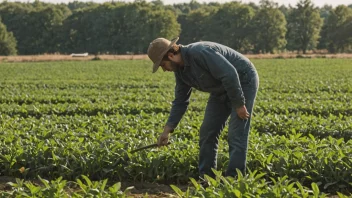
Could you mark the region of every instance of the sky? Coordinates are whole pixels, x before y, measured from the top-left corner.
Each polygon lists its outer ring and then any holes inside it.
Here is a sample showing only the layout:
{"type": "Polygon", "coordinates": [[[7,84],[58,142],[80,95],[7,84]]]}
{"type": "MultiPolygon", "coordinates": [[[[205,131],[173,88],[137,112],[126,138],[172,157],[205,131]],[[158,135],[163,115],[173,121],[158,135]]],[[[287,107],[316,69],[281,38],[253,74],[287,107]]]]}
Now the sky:
{"type": "MultiPolygon", "coordinates": [[[[312,0],[312,1],[316,6],[321,7],[327,4],[332,6],[335,7],[338,5],[348,5],[352,4],[352,0],[312,0]]],[[[295,6],[299,0],[272,0],[280,5],[288,5],[295,6]]],[[[164,4],[169,4],[182,3],[186,2],[187,3],[191,1],[189,0],[163,0],[164,4]]],[[[39,0],[43,2],[56,3],[67,3],[75,1],[73,0],[39,0]]],[[[234,0],[196,0],[201,3],[206,2],[215,2],[223,3],[232,1],[234,0]]],[[[111,2],[112,0],[80,0],[82,2],[91,2],[91,1],[99,3],[107,2],[111,2]]],[[[243,3],[247,3],[252,2],[259,5],[259,0],[235,0],[243,3]]],[[[13,2],[17,1],[24,2],[32,2],[35,0],[8,0],[8,2],[13,2]]],[[[135,0],[113,0],[114,1],[132,2],[135,0]]],[[[147,0],[148,2],[151,0],[147,0]]]]}

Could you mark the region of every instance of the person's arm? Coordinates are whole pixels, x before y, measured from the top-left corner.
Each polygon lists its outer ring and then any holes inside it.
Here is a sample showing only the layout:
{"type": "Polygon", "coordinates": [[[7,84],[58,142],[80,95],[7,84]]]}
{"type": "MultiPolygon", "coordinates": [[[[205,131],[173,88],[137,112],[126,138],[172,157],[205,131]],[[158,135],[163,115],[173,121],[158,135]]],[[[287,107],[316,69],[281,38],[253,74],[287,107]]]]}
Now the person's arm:
{"type": "Polygon", "coordinates": [[[209,71],[212,76],[216,79],[221,81],[225,89],[233,107],[237,109],[245,105],[245,99],[240,82],[238,73],[236,69],[223,55],[211,48],[205,48],[198,51],[193,52],[196,63],[197,62],[207,70],[209,71]]]}
{"type": "Polygon", "coordinates": [[[164,127],[163,131],[160,135],[158,139],[158,145],[160,146],[167,145],[169,137],[169,134],[172,133],[179,123],[181,119],[185,113],[189,104],[189,99],[192,91],[191,87],[187,85],[180,79],[175,75],[176,79],[175,94],[175,99],[173,100],[170,114],[166,124],[164,127]]]}
{"type": "Polygon", "coordinates": [[[173,100],[170,114],[166,124],[168,127],[172,128],[172,130],[176,128],[181,119],[185,113],[189,104],[189,101],[192,90],[191,87],[186,84],[180,79],[175,75],[176,80],[175,93],[175,99],[173,100]]]}

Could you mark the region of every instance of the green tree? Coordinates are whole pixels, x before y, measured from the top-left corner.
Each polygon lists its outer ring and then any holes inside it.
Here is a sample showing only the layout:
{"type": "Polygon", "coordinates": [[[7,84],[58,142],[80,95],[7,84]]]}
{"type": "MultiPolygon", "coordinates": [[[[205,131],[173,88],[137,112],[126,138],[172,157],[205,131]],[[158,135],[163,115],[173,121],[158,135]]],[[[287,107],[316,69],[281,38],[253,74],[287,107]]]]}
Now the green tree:
{"type": "Polygon", "coordinates": [[[251,50],[250,37],[249,39],[250,29],[250,24],[255,14],[253,8],[248,5],[243,4],[236,2],[232,2],[223,4],[214,15],[212,15],[207,26],[206,35],[205,39],[221,43],[229,46],[242,52],[247,52],[251,50]]]}
{"type": "Polygon", "coordinates": [[[67,7],[72,11],[74,11],[80,9],[84,9],[89,7],[93,7],[98,5],[97,3],[89,2],[81,2],[76,0],[72,2],[69,2],[67,5],[67,7]]]}
{"type": "Polygon", "coordinates": [[[24,41],[25,38],[29,36],[26,34],[30,33],[29,28],[29,27],[26,21],[28,20],[29,14],[33,9],[32,4],[14,3],[5,2],[0,4],[0,16],[8,31],[12,32],[17,41],[17,49],[19,54],[22,54],[22,51],[26,50],[26,45],[24,41]]]}
{"type": "Polygon", "coordinates": [[[174,4],[173,6],[175,9],[178,15],[187,14],[191,12],[193,10],[195,10],[201,8],[203,5],[196,1],[196,0],[192,0],[188,3],[182,3],[174,4]]]}
{"type": "Polygon", "coordinates": [[[259,10],[260,9],[260,5],[259,7],[256,3],[251,2],[247,4],[249,6],[253,8],[255,12],[259,10]]]}
{"type": "Polygon", "coordinates": [[[163,9],[163,7],[142,1],[127,4],[123,3],[119,4],[106,3],[95,7],[77,11],[65,21],[63,28],[64,32],[63,35],[67,35],[67,42],[65,43],[63,51],[76,52],[87,52],[96,54],[101,53],[114,53],[124,54],[128,52],[133,53],[146,53],[149,43],[154,39],[158,37],[173,38],[179,35],[180,30],[180,26],[177,22],[175,13],[168,9],[163,9]]]}
{"type": "Polygon", "coordinates": [[[57,52],[59,47],[60,43],[57,42],[60,36],[58,31],[61,27],[63,23],[67,16],[62,10],[57,7],[44,7],[40,10],[30,13],[27,23],[30,24],[30,36],[25,38],[26,48],[27,50],[22,53],[29,54],[33,54],[52,53],[57,52]]]}
{"type": "Polygon", "coordinates": [[[16,46],[17,42],[15,38],[12,33],[13,32],[8,32],[6,27],[2,22],[0,17],[0,55],[6,55],[4,56],[12,55],[16,55],[17,53],[16,46]]]}
{"type": "Polygon", "coordinates": [[[319,49],[327,49],[328,45],[328,40],[327,36],[328,32],[327,24],[327,20],[330,14],[333,9],[333,7],[329,5],[325,5],[321,8],[320,9],[320,15],[323,19],[323,24],[322,29],[320,33],[320,37],[318,46],[316,47],[319,49]]]}
{"type": "Polygon", "coordinates": [[[18,54],[33,54],[52,53],[57,51],[58,46],[60,43],[56,42],[58,36],[58,32],[63,22],[71,13],[67,6],[61,5],[48,4],[37,1],[33,3],[8,3],[6,2],[0,5],[0,12],[4,23],[7,27],[9,31],[12,31],[17,41],[18,54]]]}
{"type": "Polygon", "coordinates": [[[164,6],[164,4],[162,0],[152,0],[151,3],[157,6],[164,6]]]}
{"type": "Polygon", "coordinates": [[[343,52],[350,47],[351,47],[352,43],[352,35],[350,29],[350,27],[352,23],[352,8],[343,5],[339,5],[341,6],[337,6],[334,10],[332,10],[327,20],[326,26],[327,32],[327,36],[328,48],[329,52],[334,53],[339,52],[343,52]]]}
{"type": "Polygon", "coordinates": [[[320,13],[320,16],[325,20],[329,17],[330,13],[333,9],[334,8],[330,5],[324,5],[323,7],[319,9],[320,13]]]}
{"type": "Polygon", "coordinates": [[[320,37],[320,32],[323,24],[323,20],[320,16],[319,11],[312,3],[311,0],[300,0],[296,7],[290,12],[288,19],[288,33],[287,31],[288,46],[289,50],[301,50],[304,54],[308,49],[313,49],[317,46],[318,40],[320,37]]]}
{"type": "Polygon", "coordinates": [[[280,11],[284,14],[285,18],[286,19],[287,19],[291,9],[293,8],[289,7],[284,6],[286,5],[281,5],[279,8],[280,11]]]}
{"type": "Polygon", "coordinates": [[[260,8],[253,19],[252,26],[252,42],[254,46],[254,50],[257,54],[258,52],[267,53],[273,53],[277,50],[283,49],[287,43],[285,37],[287,29],[286,28],[286,20],[284,15],[278,8],[277,4],[269,0],[260,0],[260,8]]]}
{"type": "Polygon", "coordinates": [[[212,6],[208,6],[195,10],[191,11],[188,15],[183,15],[179,16],[178,21],[181,25],[180,43],[190,43],[199,41],[205,39],[207,35],[207,28],[209,21],[210,17],[215,14],[218,8],[219,7],[212,6]]]}

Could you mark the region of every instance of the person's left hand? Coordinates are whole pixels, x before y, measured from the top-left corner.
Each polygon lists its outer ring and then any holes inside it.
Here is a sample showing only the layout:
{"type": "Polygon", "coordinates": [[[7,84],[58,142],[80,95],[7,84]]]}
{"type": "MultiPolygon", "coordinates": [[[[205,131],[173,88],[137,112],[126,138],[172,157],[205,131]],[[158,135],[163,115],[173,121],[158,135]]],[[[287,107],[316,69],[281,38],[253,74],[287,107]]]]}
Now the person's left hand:
{"type": "Polygon", "coordinates": [[[251,116],[250,115],[247,110],[245,105],[242,106],[236,109],[237,115],[242,119],[247,119],[251,116]]]}

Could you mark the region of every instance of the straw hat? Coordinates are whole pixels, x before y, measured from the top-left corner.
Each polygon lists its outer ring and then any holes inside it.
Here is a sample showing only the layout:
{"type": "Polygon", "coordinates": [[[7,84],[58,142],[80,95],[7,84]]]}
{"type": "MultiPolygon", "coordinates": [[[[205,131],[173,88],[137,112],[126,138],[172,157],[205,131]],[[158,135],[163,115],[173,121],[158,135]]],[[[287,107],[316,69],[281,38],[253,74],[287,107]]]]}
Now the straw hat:
{"type": "Polygon", "coordinates": [[[154,64],[153,63],[153,68],[152,72],[155,73],[158,69],[162,60],[165,55],[179,39],[179,37],[177,37],[171,40],[171,41],[164,38],[158,38],[152,41],[149,46],[148,49],[147,53],[149,58],[151,59],[154,64]]]}

